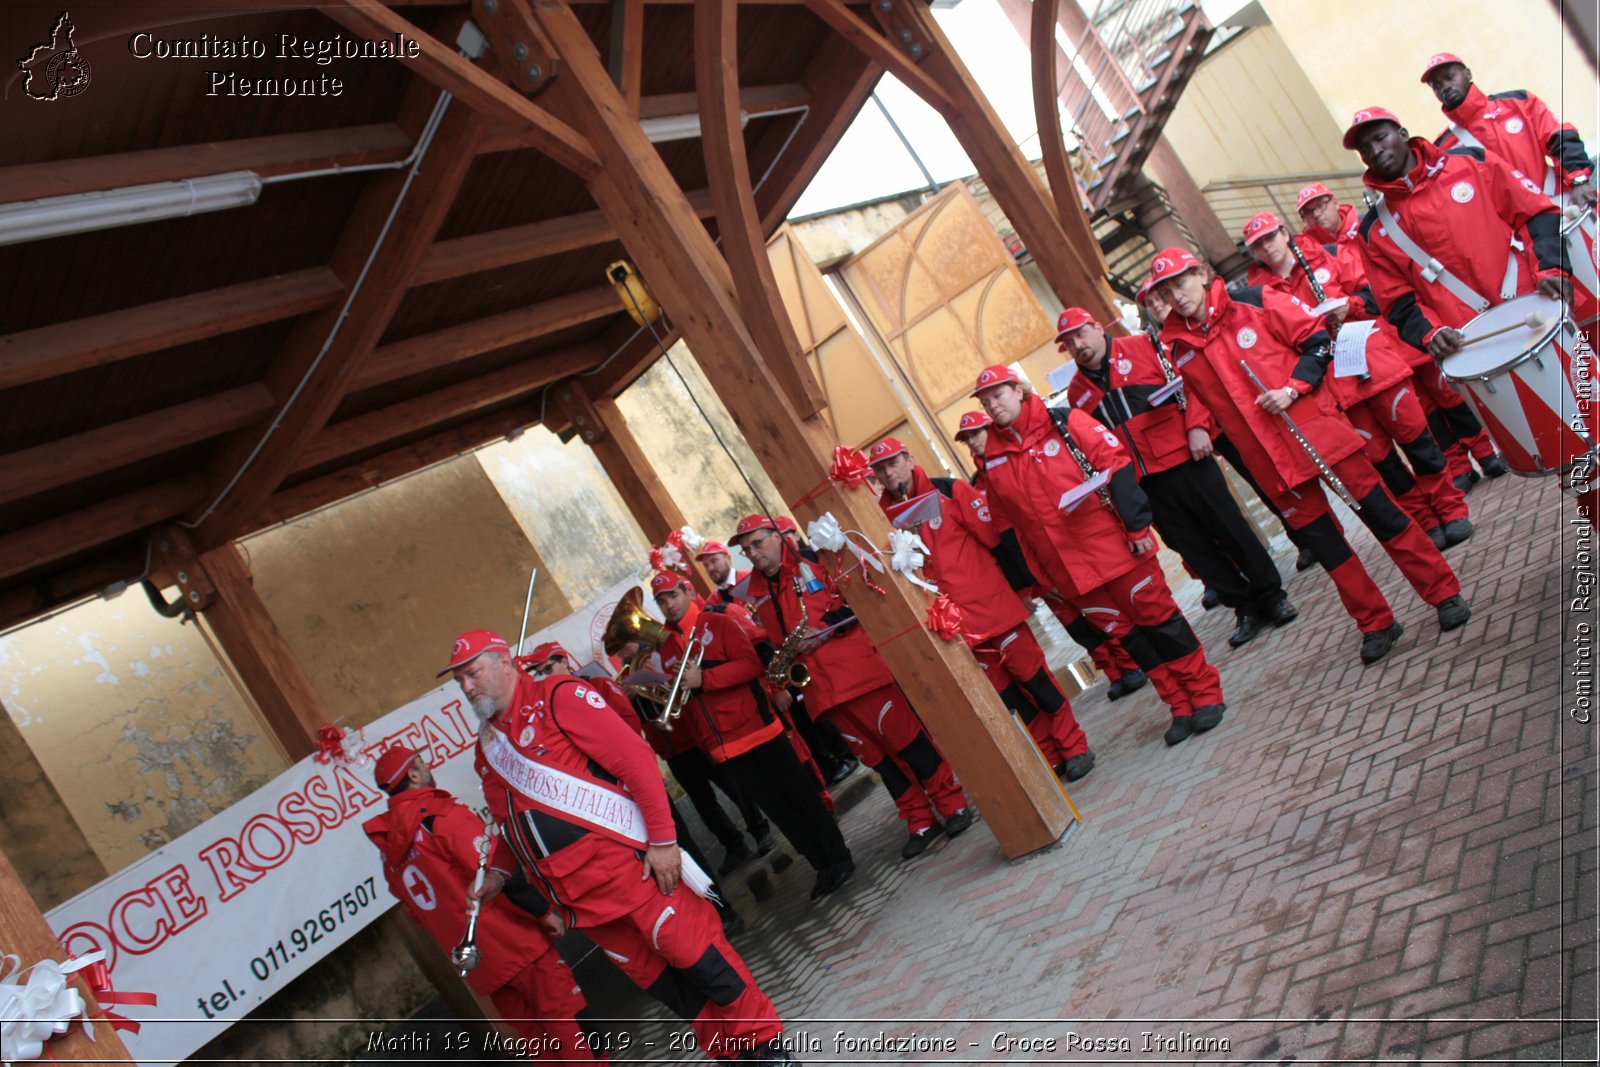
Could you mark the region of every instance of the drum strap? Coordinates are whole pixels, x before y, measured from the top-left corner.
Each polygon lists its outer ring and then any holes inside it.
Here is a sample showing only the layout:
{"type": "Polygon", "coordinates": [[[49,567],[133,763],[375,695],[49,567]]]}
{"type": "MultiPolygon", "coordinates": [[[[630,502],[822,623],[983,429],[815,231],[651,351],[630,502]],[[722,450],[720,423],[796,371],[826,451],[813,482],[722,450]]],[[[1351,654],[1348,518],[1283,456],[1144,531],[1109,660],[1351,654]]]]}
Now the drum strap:
{"type": "MultiPolygon", "coordinates": [[[[1375,205],[1376,213],[1386,233],[1401,251],[1422,269],[1422,277],[1429,282],[1439,284],[1459,300],[1480,313],[1491,307],[1491,302],[1480,295],[1437,260],[1431,257],[1407,234],[1398,225],[1385,200],[1379,197],[1375,205]]],[[[1513,254],[1511,261],[1513,270],[1515,262],[1513,254]]]]}

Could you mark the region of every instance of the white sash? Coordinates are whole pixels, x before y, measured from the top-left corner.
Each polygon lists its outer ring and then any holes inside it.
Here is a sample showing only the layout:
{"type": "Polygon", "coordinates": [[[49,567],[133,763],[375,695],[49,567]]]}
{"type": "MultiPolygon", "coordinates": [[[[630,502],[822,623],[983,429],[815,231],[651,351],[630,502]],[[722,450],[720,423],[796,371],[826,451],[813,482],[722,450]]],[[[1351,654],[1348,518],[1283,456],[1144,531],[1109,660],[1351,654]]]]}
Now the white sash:
{"type": "MultiPolygon", "coordinates": [[[[536,807],[554,812],[614,839],[621,839],[640,849],[648,848],[648,835],[643,814],[636,801],[614,789],[529,758],[518,752],[499,728],[489,725],[480,732],[480,745],[486,761],[507,784],[536,807]]],[[[683,882],[699,895],[712,899],[711,880],[687,852],[680,850],[683,882]]]]}

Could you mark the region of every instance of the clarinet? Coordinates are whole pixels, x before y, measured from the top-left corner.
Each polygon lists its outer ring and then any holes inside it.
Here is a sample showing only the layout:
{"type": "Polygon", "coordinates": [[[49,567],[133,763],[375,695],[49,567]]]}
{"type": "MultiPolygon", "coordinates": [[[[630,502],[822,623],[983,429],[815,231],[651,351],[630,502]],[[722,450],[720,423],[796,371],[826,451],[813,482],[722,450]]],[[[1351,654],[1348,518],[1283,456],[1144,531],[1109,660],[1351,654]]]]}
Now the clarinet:
{"type": "Polygon", "coordinates": [[[1325,291],[1310,267],[1303,253],[1293,238],[1288,238],[1289,247],[1296,261],[1305,274],[1318,305],[1326,302],[1327,298],[1325,291]]]}
{"type": "MultiPolygon", "coordinates": [[[[1165,379],[1168,385],[1176,379],[1176,371],[1166,352],[1156,329],[1152,327],[1146,331],[1152,344],[1165,379]]],[[[1187,408],[1185,390],[1180,386],[1175,395],[1179,410],[1186,412],[1187,408]]]]}
{"type": "MultiPolygon", "coordinates": [[[[1087,456],[1070,435],[1067,428],[1067,417],[1056,410],[1046,406],[1051,418],[1071,455],[1087,481],[1099,476],[1100,472],[1092,465],[1087,456]]],[[[1108,484],[1102,484],[1095,492],[1104,506],[1120,519],[1110,492],[1108,484]]]]}

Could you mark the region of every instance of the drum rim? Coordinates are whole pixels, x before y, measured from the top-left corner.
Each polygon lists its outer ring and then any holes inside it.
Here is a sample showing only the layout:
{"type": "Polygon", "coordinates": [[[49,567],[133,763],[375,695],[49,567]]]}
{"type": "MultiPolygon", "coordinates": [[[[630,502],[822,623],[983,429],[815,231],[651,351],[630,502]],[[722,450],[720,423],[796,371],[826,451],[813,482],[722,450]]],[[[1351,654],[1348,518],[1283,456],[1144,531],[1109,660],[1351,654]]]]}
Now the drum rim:
{"type": "Polygon", "coordinates": [[[1563,313],[1540,338],[1538,342],[1522,351],[1509,360],[1489,370],[1472,375],[1452,375],[1446,366],[1449,356],[1439,362],[1440,371],[1447,380],[1461,382],[1488,381],[1519,366],[1524,362],[1538,355],[1542,350],[1551,345],[1564,326],[1577,332],[1578,327],[1572,316],[1570,307],[1563,302],[1563,313]]]}

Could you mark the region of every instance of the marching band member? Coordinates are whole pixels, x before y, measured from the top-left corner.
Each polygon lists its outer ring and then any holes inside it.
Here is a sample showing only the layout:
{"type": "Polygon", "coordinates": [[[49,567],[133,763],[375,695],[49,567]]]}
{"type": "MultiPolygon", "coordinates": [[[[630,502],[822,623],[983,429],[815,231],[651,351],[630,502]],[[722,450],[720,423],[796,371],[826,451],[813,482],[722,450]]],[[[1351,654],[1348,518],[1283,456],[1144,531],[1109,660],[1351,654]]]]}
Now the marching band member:
{"type": "Polygon", "coordinates": [[[691,693],[673,728],[684,730],[700,750],[731,775],[736,785],[768,814],[817,874],[812,900],[839,889],[856,868],[837,826],[818,798],[818,781],[803,767],[785,731],[785,725],[770,706],[761,685],[764,663],[742,627],[727,615],[702,609],[686,577],[663,572],[652,577],[651,591],[666,620],[667,634],[660,650],[663,668],[670,675],[678,670],[692,642],[702,648],[700,665],[683,668],[682,684],[691,693]]]}
{"type": "Polygon", "coordinates": [[[1047,666],[1044,653],[1028,624],[1031,612],[1009,584],[994,554],[1002,544],[984,493],[957,479],[930,479],[901,441],[890,436],[873,444],[868,458],[884,492],[879,498],[880,508],[899,526],[907,520],[929,551],[922,573],[956,604],[961,611],[963,636],[1005,706],[1018,715],[1054,772],[1069,782],[1079,780],[1092,770],[1096,759],[1063,691],[1047,666]]]}
{"type": "MultiPolygon", "coordinates": [[[[448,953],[462,941],[467,927],[468,893],[480,863],[479,845],[487,831],[477,815],[436,783],[423,753],[395,744],[378,756],[374,780],[388,797],[387,810],[363,823],[363,830],[380,852],[387,887],[412,919],[448,953]]],[[[560,958],[553,940],[565,933],[562,918],[539,893],[522,884],[483,904],[475,940],[480,957],[465,979],[474,990],[488,997],[505,1022],[528,1041],[529,1057],[574,1062],[605,1061],[606,1055],[593,1053],[578,1020],[588,1018],[587,1004],[572,972],[560,958]]]]}
{"type": "Polygon", "coordinates": [[[1358,256],[1358,231],[1361,215],[1353,205],[1342,204],[1323,183],[1313,183],[1302,188],[1297,194],[1296,209],[1303,223],[1303,235],[1320,245],[1334,247],[1336,255],[1342,256],[1347,252],[1358,256]]]}
{"type": "MultiPolygon", "coordinates": [[[[1367,278],[1377,303],[1405,342],[1439,360],[1460,350],[1462,338],[1457,329],[1490,304],[1537,289],[1551,298],[1568,300],[1571,282],[1564,270],[1560,210],[1531,182],[1500,160],[1471,147],[1442,150],[1421,138],[1411,138],[1394,114],[1380,107],[1357,111],[1343,138],[1344,147],[1357,151],[1367,168],[1362,181],[1382,199],[1362,220],[1359,237],[1367,278]]],[[[1507,470],[1470,409],[1434,368],[1418,377],[1421,388],[1439,405],[1444,432],[1471,451],[1486,475],[1496,478],[1507,470]]],[[[1461,451],[1434,425],[1435,435],[1460,469],[1461,451]]],[[[1468,468],[1456,483],[1466,490],[1478,477],[1468,468]]]]}
{"type": "MultiPolygon", "coordinates": [[[[1468,540],[1473,533],[1464,492],[1452,483],[1444,453],[1431,433],[1416,392],[1410,362],[1429,363],[1427,356],[1401,341],[1392,324],[1380,318],[1358,254],[1353,261],[1336,258],[1304,235],[1291,239],[1276,215],[1265,211],[1245,223],[1244,242],[1256,259],[1247,276],[1249,285],[1268,286],[1311,307],[1343,298],[1349,302],[1324,316],[1331,333],[1343,322],[1374,322],[1364,348],[1367,374],[1332,378],[1330,383],[1348,419],[1365,440],[1365,451],[1392,494],[1441,550],[1468,540]],[[1410,462],[1409,469],[1394,449],[1397,444],[1410,462]]],[[[1423,374],[1435,369],[1423,365],[1423,374]]]]}
{"type": "Polygon", "coordinates": [[[1271,290],[1249,289],[1231,292],[1184,249],[1163,250],[1153,263],[1152,278],[1173,308],[1162,331],[1181,358],[1189,354],[1184,381],[1209,408],[1254,475],[1256,483],[1272,495],[1286,521],[1305,534],[1362,634],[1361,662],[1373,663],[1387,654],[1403,631],[1384,597],[1345,538],[1317,479],[1336,477],[1359,507],[1357,513],[1423,600],[1436,607],[1442,632],[1462,627],[1471,616],[1456,577],[1436,547],[1392,500],[1362,448],[1362,442],[1323,383],[1330,339],[1321,322],[1296,301],[1271,290]],[[1297,428],[1290,431],[1285,412],[1297,428]]]}
{"type": "Polygon", "coordinates": [[[700,1048],[713,1057],[794,1063],[782,1044],[783,1023],[726,937],[713,906],[682,880],[684,870],[666,792],[652,750],[615,715],[592,714],[609,706],[604,696],[584,679],[568,676],[537,679],[518,670],[502,636],[477,629],[458,636],[445,669],[458,682],[482,725],[475,761],[490,812],[501,827],[480,898],[489,900],[503,888],[514,863],[519,863],[567,926],[581,928],[633,982],[693,1025],[700,1048]]]}
{"type": "Polygon", "coordinates": [[[733,593],[734,588],[750,574],[749,570],[734,572],[730,553],[726,546],[715,540],[706,540],[693,558],[702,563],[715,588],[713,593],[707,598],[710,603],[734,604],[738,602],[733,593]]]}
{"type": "Polygon", "coordinates": [[[996,364],[979,373],[973,392],[995,424],[987,439],[985,466],[990,502],[1016,530],[1030,568],[1051,597],[1068,600],[1099,629],[1119,638],[1149,677],[1173,715],[1163,740],[1170,746],[1219,725],[1226,710],[1219,677],[1190,626],[1173,601],[1157,561],[1149,502],[1135,480],[1130,458],[1115,436],[1084,412],[1068,408],[1064,429],[1010,367],[996,364]],[[1095,478],[1102,482],[1098,489],[1087,488],[1095,478]]]}
{"type": "MultiPolygon", "coordinates": [[[[915,715],[907,699],[821,565],[803,558],[767,515],[750,515],[741,521],[732,540],[753,563],[750,592],[757,617],[781,654],[786,645],[797,651],[795,661],[809,670],[805,707],[811,717],[834,721],[849,742],[858,760],[877,771],[909,832],[901,857],[909,860],[924,852],[941,832],[954,836],[964,832],[974,821],[965,792],[915,715]],[[790,638],[803,622],[811,632],[840,625],[822,637],[790,638]]],[[[786,688],[771,694],[780,709],[791,699],[786,688]]]]}
{"type": "Polygon", "coordinates": [[[1057,346],[1071,354],[1079,368],[1068,389],[1069,402],[1114,428],[1133,458],[1135,475],[1150,502],[1154,526],[1163,539],[1236,616],[1237,626],[1227,642],[1236,648],[1251,642],[1265,625],[1283,626],[1299,616],[1286,596],[1277,567],[1235,502],[1213,457],[1214,420],[1198,398],[1173,393],[1168,383],[1180,373],[1174,362],[1148,334],[1111,338],[1084,308],[1067,308],[1058,321],[1057,346]]]}

